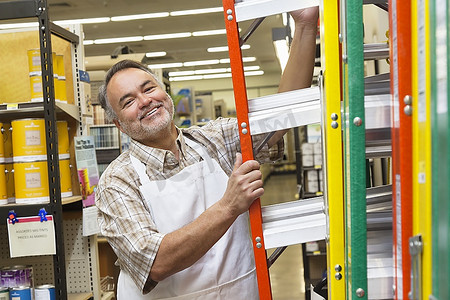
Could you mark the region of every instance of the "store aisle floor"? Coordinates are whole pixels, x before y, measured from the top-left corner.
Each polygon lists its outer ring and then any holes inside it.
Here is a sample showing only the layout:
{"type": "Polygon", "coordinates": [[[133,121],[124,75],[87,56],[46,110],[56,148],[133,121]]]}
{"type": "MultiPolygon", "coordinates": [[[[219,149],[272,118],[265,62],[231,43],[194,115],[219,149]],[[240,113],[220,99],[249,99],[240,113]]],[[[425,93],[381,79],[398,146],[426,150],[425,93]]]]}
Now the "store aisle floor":
{"type": "MultiPolygon", "coordinates": [[[[301,245],[294,245],[288,247],[276,261],[270,269],[270,275],[273,297],[274,300],[290,300],[305,299],[305,291],[303,275],[303,266],[301,245]]],[[[266,205],[271,204],[294,200],[297,187],[296,178],[294,174],[283,175],[273,175],[266,181],[264,186],[265,192],[261,200],[262,205],[266,205]]],[[[268,250],[268,256],[272,253],[274,249],[268,250]]]]}

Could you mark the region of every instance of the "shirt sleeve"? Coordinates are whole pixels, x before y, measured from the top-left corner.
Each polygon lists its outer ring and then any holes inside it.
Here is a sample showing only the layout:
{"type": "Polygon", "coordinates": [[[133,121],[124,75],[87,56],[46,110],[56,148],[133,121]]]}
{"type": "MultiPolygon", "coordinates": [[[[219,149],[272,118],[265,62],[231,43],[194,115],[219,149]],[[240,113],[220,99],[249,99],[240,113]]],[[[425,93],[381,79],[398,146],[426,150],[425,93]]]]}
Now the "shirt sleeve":
{"type": "Polygon", "coordinates": [[[164,234],[158,233],[153,222],[150,214],[142,199],[138,186],[130,183],[130,179],[123,170],[111,174],[103,174],[98,186],[96,193],[96,204],[98,208],[98,218],[101,234],[106,237],[117,256],[121,270],[125,270],[131,277],[138,287],[144,294],[149,292],[156,286],[156,282],[151,281],[149,278],[150,270],[154,261],[164,234]]]}

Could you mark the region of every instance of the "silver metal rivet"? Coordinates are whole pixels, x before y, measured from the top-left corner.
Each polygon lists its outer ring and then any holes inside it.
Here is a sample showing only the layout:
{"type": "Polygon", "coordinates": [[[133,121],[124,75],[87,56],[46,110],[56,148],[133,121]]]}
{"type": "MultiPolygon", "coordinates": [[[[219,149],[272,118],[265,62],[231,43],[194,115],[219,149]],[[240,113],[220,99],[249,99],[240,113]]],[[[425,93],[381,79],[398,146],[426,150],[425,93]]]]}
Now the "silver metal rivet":
{"type": "Polygon", "coordinates": [[[260,241],[261,243],[261,237],[257,237],[256,236],[255,241],[259,243],[260,241]]]}
{"type": "Polygon", "coordinates": [[[337,121],[338,119],[338,114],[334,113],[331,114],[331,118],[333,121],[337,121]]]}
{"type": "Polygon", "coordinates": [[[403,99],[405,104],[407,105],[411,105],[412,103],[412,96],[410,95],[405,95],[404,99],[403,99]]]}
{"type": "Polygon", "coordinates": [[[226,13],[229,15],[232,15],[232,10],[230,9],[228,9],[226,13]]]}
{"type": "Polygon", "coordinates": [[[241,126],[242,128],[246,128],[247,127],[247,123],[243,122],[242,121],[241,126]]]}
{"type": "Polygon", "coordinates": [[[258,249],[262,247],[262,244],[261,243],[257,243],[256,246],[258,249]]]}
{"type": "Polygon", "coordinates": [[[245,134],[249,133],[248,132],[248,130],[244,128],[243,130],[242,128],[242,133],[245,134]]]}
{"type": "Polygon", "coordinates": [[[362,288],[358,288],[356,291],[356,295],[360,298],[364,297],[365,293],[365,292],[362,288]]]}
{"type": "Polygon", "coordinates": [[[340,273],[335,273],[335,279],[337,280],[341,280],[342,278],[342,274],[340,273]]]}
{"type": "Polygon", "coordinates": [[[342,266],[338,264],[336,264],[334,268],[336,272],[341,272],[342,270],[342,266]]]}
{"type": "Polygon", "coordinates": [[[234,20],[233,19],[233,16],[231,15],[230,15],[226,18],[230,21],[234,20]]]}
{"type": "Polygon", "coordinates": [[[411,116],[412,114],[412,106],[410,105],[406,105],[404,108],[404,112],[407,116],[411,116]]]}
{"type": "Polygon", "coordinates": [[[354,125],[358,126],[358,127],[362,125],[362,121],[360,117],[355,117],[353,121],[354,125]]]}
{"type": "Polygon", "coordinates": [[[343,55],[342,58],[343,62],[346,63],[348,62],[348,58],[347,55],[343,55]]]}
{"type": "Polygon", "coordinates": [[[43,26],[42,25],[41,30],[45,30],[45,26],[43,26]]]}
{"type": "Polygon", "coordinates": [[[338,127],[338,122],[334,121],[332,121],[331,126],[333,129],[339,128],[338,127]]]}
{"type": "Polygon", "coordinates": [[[343,40],[342,34],[340,32],[339,34],[339,41],[342,42],[343,40]]]}

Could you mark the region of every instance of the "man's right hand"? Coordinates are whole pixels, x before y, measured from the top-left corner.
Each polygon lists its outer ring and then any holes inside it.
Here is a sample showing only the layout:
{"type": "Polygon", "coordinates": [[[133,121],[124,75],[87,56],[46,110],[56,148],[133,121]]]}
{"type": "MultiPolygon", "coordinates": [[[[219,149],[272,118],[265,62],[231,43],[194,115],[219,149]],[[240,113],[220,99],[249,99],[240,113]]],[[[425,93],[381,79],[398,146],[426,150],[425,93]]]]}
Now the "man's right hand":
{"type": "Polygon", "coordinates": [[[236,216],[248,210],[253,201],[262,196],[264,192],[263,186],[262,175],[259,163],[254,160],[250,160],[243,163],[241,153],[237,153],[233,171],[228,181],[227,188],[223,197],[221,200],[226,207],[230,210],[231,214],[236,216]]]}

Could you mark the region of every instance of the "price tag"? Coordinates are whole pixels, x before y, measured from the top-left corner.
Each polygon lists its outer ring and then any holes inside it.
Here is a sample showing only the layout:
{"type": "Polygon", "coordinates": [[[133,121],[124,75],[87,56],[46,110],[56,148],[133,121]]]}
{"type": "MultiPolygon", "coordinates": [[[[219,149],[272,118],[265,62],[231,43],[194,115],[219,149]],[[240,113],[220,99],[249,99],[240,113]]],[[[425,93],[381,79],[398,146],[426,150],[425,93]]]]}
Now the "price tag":
{"type": "Polygon", "coordinates": [[[11,104],[7,104],[6,108],[8,109],[6,110],[17,110],[18,108],[18,103],[9,103],[11,104]]]}

